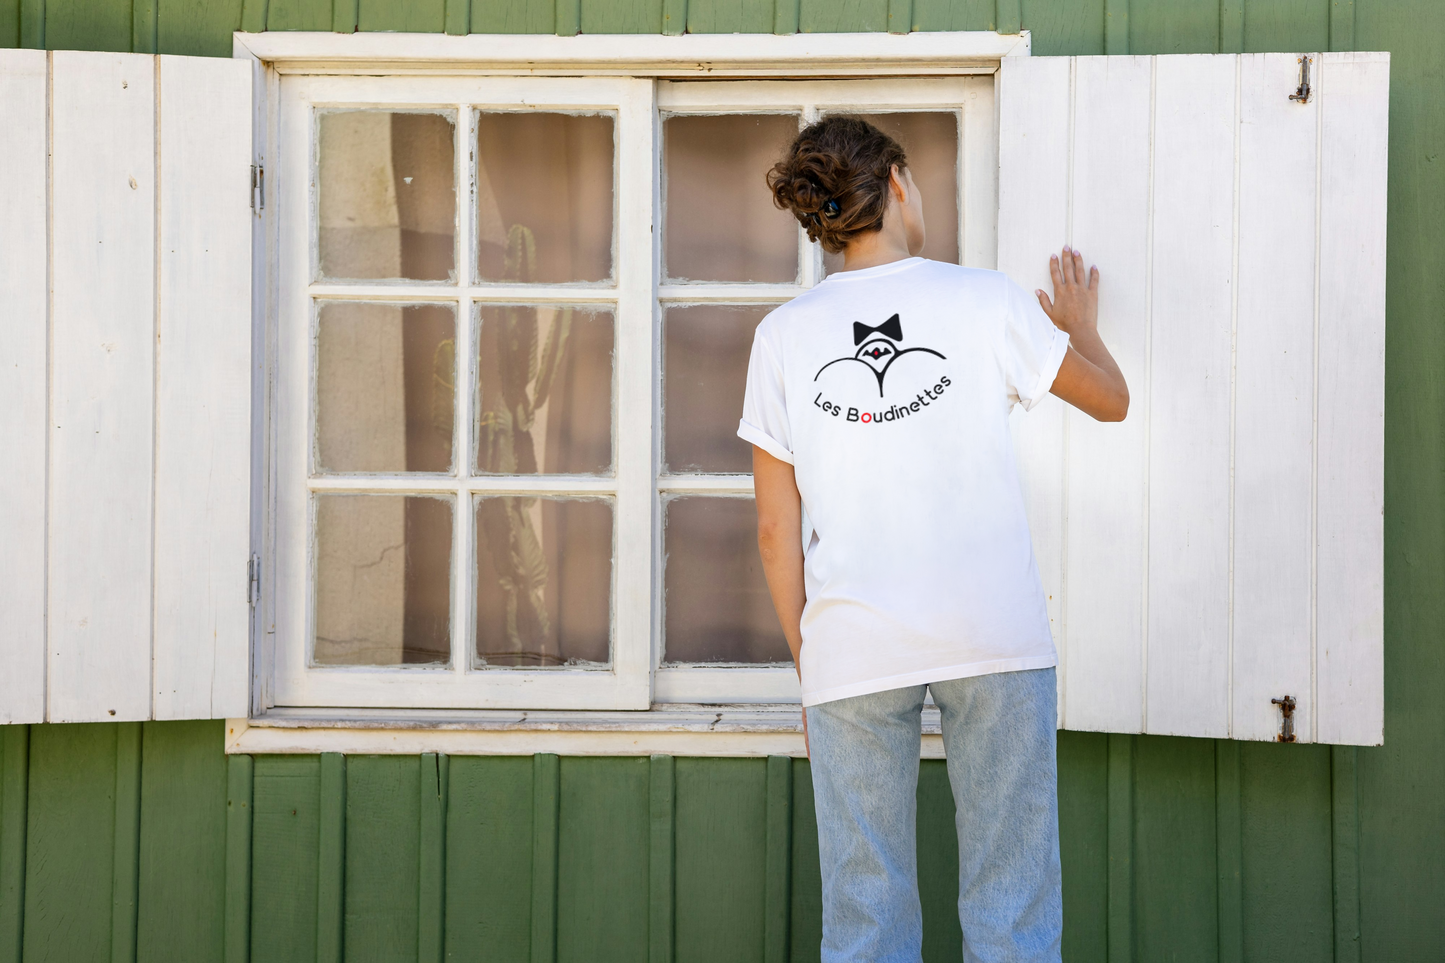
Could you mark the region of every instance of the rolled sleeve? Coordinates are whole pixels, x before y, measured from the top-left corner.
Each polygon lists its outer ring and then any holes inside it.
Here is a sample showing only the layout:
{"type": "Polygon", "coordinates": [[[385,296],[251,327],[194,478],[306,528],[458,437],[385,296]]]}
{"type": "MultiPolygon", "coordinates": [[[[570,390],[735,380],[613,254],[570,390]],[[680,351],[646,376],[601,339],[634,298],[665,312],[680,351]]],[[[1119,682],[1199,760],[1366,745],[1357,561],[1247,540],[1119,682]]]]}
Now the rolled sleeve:
{"type": "Polygon", "coordinates": [[[1030,410],[1049,393],[1067,353],[1070,341],[1069,335],[1054,325],[1035,298],[1028,295],[1013,281],[1008,280],[1005,298],[1005,316],[1002,364],[1011,400],[1030,410]]]}

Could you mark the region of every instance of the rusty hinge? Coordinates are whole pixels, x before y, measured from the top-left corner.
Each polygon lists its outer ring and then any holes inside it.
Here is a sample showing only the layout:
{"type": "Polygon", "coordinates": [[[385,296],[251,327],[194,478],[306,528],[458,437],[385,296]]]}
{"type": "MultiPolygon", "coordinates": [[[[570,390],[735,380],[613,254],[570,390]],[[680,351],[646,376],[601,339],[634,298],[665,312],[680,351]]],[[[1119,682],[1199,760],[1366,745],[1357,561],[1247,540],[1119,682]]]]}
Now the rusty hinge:
{"type": "Polygon", "coordinates": [[[1289,96],[1289,100],[1298,102],[1302,104],[1308,103],[1311,95],[1310,76],[1310,66],[1312,58],[1302,54],[1298,61],[1300,65],[1299,83],[1294,93],[1289,96]]]}
{"type": "Polygon", "coordinates": [[[1279,706],[1282,715],[1281,730],[1276,738],[1277,742],[1292,743],[1297,742],[1294,725],[1294,712],[1296,708],[1296,700],[1291,696],[1287,695],[1282,698],[1271,699],[1272,704],[1279,706]]]}
{"type": "Polygon", "coordinates": [[[255,164],[250,166],[251,178],[251,208],[258,213],[264,210],[265,196],[265,173],[263,165],[255,164]]]}

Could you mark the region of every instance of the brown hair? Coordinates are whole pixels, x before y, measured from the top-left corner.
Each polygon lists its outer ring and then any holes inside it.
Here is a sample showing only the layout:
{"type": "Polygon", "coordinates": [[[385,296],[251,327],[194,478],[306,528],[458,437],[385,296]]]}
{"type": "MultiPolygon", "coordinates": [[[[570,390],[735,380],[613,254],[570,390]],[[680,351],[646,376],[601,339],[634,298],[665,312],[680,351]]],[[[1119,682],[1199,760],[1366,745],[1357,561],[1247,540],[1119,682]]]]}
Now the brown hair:
{"type": "Polygon", "coordinates": [[[895,140],[859,116],[836,115],[814,123],[801,131],[784,156],[766,175],[777,208],[792,211],[811,239],[820,243],[829,253],[840,253],[855,236],[881,230],[886,212],[890,169],[895,165],[901,169],[908,167],[905,152],[895,140]]]}

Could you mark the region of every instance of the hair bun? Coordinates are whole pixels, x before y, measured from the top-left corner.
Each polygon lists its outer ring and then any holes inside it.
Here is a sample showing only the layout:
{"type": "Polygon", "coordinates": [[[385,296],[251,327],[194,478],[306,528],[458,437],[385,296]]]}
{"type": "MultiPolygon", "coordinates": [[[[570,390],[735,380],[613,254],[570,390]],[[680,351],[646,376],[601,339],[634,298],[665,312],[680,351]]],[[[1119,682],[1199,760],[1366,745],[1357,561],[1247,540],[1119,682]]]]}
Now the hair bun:
{"type": "Polygon", "coordinates": [[[881,229],[887,206],[887,184],[892,167],[907,168],[906,154],[896,141],[859,116],[835,115],[808,126],[798,135],[783,158],[768,171],[767,181],[777,207],[792,211],[812,241],[820,242],[829,253],[840,253],[854,237],[881,229]]]}

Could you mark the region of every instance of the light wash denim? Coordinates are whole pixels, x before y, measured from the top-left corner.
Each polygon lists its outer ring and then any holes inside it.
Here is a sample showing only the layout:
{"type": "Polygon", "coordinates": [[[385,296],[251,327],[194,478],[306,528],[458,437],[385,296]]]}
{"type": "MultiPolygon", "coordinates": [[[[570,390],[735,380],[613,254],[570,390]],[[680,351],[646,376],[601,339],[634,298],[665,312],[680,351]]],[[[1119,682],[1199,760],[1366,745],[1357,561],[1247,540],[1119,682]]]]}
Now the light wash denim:
{"type": "Polygon", "coordinates": [[[822,963],[921,963],[922,921],[916,870],[916,804],[922,707],[927,689],[940,709],[948,775],[954,796],[959,847],[959,914],[967,963],[1030,963],[1061,960],[1062,905],[1056,782],[1056,699],[1054,668],[994,674],[902,688],[824,703],[807,709],[813,783],[819,836],[823,903],[822,963]]]}

